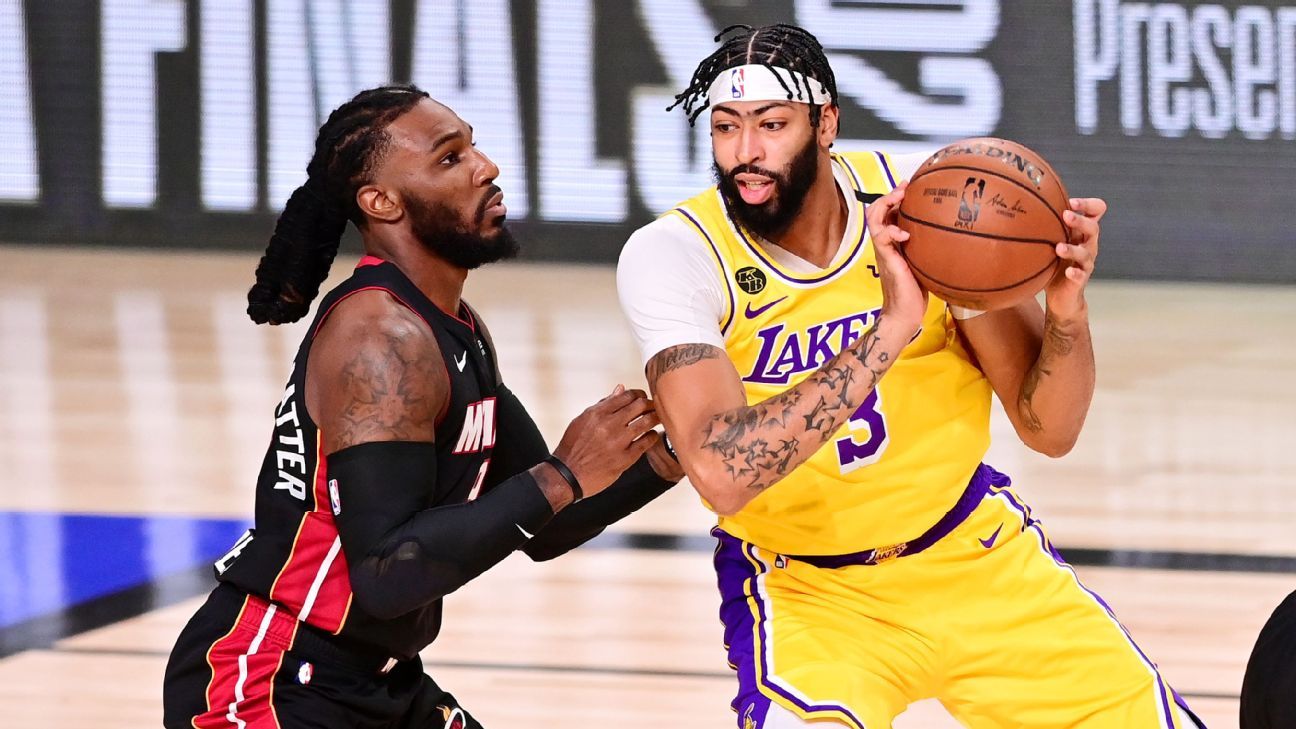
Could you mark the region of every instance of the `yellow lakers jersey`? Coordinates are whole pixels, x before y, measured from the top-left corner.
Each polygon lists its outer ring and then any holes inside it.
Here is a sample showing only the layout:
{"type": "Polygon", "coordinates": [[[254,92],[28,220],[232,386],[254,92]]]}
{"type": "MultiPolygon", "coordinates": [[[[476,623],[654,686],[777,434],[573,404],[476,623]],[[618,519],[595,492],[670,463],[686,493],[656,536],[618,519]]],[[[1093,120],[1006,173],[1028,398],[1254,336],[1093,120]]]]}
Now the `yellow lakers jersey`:
{"type": "MultiPolygon", "coordinates": [[[[932,296],[919,333],[848,422],[810,459],[731,517],[720,517],[720,528],[739,538],[781,554],[842,554],[891,545],[918,537],[954,505],[989,444],[990,386],[961,345],[945,303],[932,296]]],[[[866,228],[863,201],[849,200],[859,208],[846,233],[846,248],[827,269],[808,274],[792,272],[775,261],[761,244],[730,222],[718,192],[713,188],[667,212],[685,220],[710,252],[729,293],[721,325],[727,352],[741,376],[749,405],[760,402],[794,385],[863,335],[874,324],[883,302],[875,257],[866,228]]],[[[895,186],[887,156],[881,153],[834,154],[832,163],[846,173],[855,192],[885,194],[895,186]]]]}

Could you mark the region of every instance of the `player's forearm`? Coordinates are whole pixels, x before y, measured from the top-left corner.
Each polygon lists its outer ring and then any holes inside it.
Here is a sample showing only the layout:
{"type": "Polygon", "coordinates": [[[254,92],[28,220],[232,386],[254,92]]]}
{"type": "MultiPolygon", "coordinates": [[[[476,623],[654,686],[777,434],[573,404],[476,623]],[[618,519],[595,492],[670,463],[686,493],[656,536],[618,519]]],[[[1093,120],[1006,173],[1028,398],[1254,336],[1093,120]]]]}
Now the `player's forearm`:
{"type": "Polygon", "coordinates": [[[521,548],[535,561],[552,559],[578,547],[601,533],[607,526],[624,518],[667,491],[675,482],[661,477],[650,464],[648,457],[644,456],[629,468],[606,490],[562,510],[538,533],[521,548]]]}
{"type": "Polygon", "coordinates": [[[1023,441],[1034,450],[1058,458],[1070,451],[1078,438],[1091,402],[1095,383],[1095,367],[1087,313],[1064,322],[1046,311],[1041,351],[1035,363],[1025,376],[1018,400],[1018,431],[1023,441]]]}
{"type": "Polygon", "coordinates": [[[439,599],[472,580],[522,546],[532,534],[539,533],[554,515],[539,483],[543,476],[529,470],[511,477],[472,502],[431,508],[418,513],[383,536],[369,549],[362,548],[365,526],[341,522],[338,528],[350,567],[349,573],[356,602],[365,612],[381,619],[390,619],[439,599]]]}
{"type": "Polygon", "coordinates": [[[818,450],[845,424],[889,369],[913,334],[890,326],[884,317],[855,343],[798,384],[762,402],[733,409],[713,416],[703,427],[701,444],[688,461],[690,480],[717,513],[730,515],[803,463],[818,450]]]}

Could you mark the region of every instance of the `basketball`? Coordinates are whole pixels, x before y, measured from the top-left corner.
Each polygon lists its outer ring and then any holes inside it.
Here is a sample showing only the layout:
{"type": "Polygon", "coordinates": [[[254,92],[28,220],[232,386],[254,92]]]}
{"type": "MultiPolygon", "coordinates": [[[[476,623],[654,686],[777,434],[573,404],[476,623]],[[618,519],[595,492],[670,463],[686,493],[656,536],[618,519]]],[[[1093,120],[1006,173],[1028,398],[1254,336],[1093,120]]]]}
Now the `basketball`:
{"type": "Polygon", "coordinates": [[[1061,259],[1055,254],[1055,244],[1069,240],[1062,214],[1068,207],[1068,194],[1057,174],[1041,156],[1016,142],[992,138],[973,138],[954,143],[933,154],[915,171],[899,210],[897,225],[911,236],[900,248],[916,278],[928,290],[951,304],[979,310],[1006,309],[1039,292],[1054,274],[1061,259]]]}

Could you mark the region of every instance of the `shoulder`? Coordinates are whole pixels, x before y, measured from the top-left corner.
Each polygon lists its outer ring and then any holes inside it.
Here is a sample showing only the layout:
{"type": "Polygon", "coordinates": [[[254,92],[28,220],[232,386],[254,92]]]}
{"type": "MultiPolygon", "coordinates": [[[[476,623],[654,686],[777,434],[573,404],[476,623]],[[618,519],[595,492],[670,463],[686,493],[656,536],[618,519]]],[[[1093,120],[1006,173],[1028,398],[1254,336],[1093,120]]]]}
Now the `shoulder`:
{"type": "Polygon", "coordinates": [[[922,164],[937,150],[933,149],[914,152],[907,152],[896,154],[885,154],[897,181],[912,178],[922,164]]]}
{"type": "Polygon", "coordinates": [[[628,261],[638,261],[644,258],[661,255],[690,258],[700,253],[705,256],[706,252],[703,248],[703,240],[695,228],[679,214],[672,212],[662,215],[638,229],[630,236],[621,252],[618,266],[623,265],[628,261]]]}
{"type": "Polygon", "coordinates": [[[668,213],[635,231],[622,249],[617,266],[617,287],[623,297],[646,293],[645,289],[673,296],[703,289],[722,289],[721,265],[716,253],[693,225],[677,214],[668,213]]]}
{"type": "Polygon", "coordinates": [[[357,443],[388,440],[433,441],[436,421],[449,399],[450,383],[444,367],[428,367],[428,362],[443,359],[434,333],[422,318],[382,290],[356,292],[339,302],[322,323],[311,346],[307,375],[308,406],[324,434],[326,452],[333,452],[357,443]]]}
{"type": "Polygon", "coordinates": [[[420,316],[384,290],[364,290],[352,294],[338,302],[324,320],[318,324],[312,349],[333,344],[340,344],[357,348],[393,348],[399,351],[416,351],[422,353],[439,350],[435,336],[430,327],[420,316]]]}
{"type": "Polygon", "coordinates": [[[902,152],[895,152],[884,149],[861,151],[851,151],[839,153],[840,157],[854,166],[866,168],[871,165],[875,166],[880,162],[885,166],[887,171],[897,182],[911,178],[922,164],[937,148],[930,149],[906,150],[902,152]]]}
{"type": "Polygon", "coordinates": [[[619,256],[617,267],[618,287],[632,286],[638,280],[658,281],[664,276],[694,285],[717,278],[718,268],[721,264],[716,253],[699,230],[679,214],[667,213],[635,231],[628,239],[619,256]]]}

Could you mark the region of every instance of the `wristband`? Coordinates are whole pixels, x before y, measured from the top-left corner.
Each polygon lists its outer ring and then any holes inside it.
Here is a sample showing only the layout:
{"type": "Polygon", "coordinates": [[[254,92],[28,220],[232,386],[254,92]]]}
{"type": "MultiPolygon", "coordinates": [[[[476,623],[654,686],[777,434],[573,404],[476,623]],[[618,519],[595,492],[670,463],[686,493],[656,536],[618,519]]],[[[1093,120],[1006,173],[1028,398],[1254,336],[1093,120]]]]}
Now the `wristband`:
{"type": "Polygon", "coordinates": [[[573,503],[577,502],[583,499],[583,493],[578,480],[575,475],[562,460],[552,454],[543,461],[549,464],[560,474],[570,487],[573,493],[573,503]]]}

